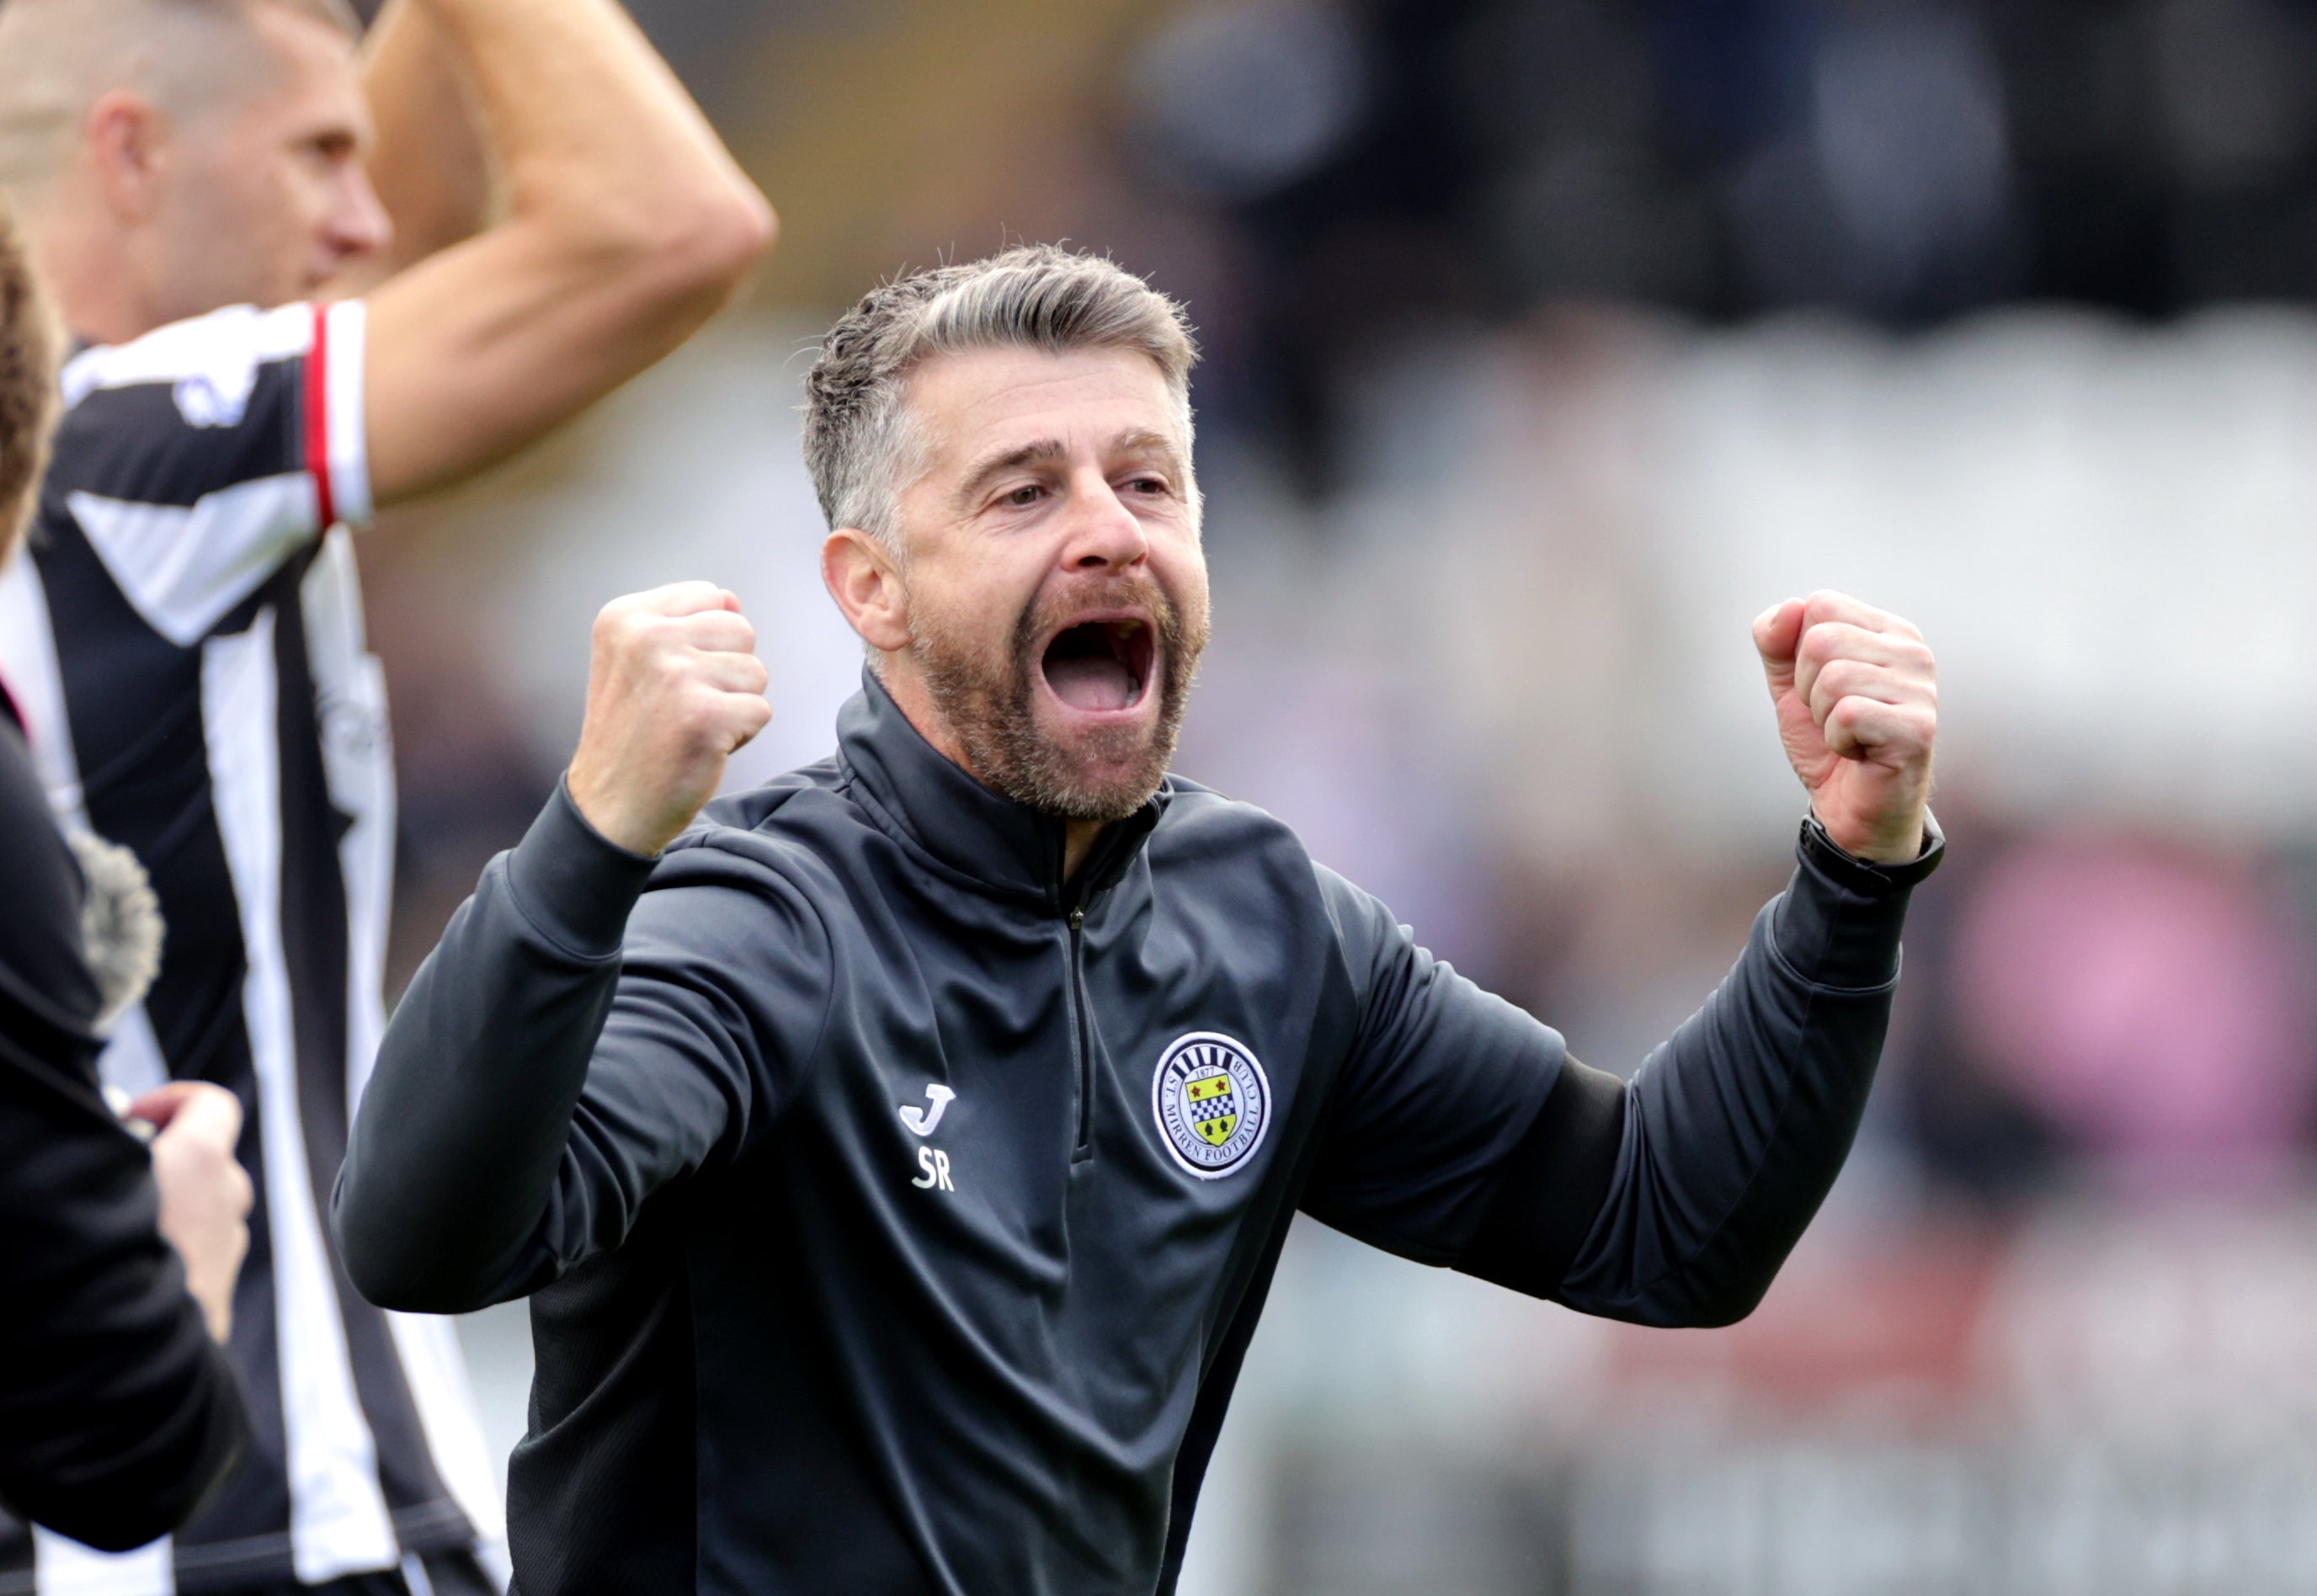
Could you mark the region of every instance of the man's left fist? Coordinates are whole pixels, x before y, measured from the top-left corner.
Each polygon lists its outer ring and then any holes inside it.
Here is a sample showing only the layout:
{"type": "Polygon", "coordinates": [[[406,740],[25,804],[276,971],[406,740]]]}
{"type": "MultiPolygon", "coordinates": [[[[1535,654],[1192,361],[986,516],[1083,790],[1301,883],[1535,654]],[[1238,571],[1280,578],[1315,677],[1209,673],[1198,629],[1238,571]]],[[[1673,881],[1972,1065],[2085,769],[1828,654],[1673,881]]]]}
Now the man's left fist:
{"type": "Polygon", "coordinates": [[[1937,719],[1936,662],[1914,625],[1838,592],[1821,591],[1775,605],[1753,621],[1753,637],[1764,664],[1786,753],[1809,793],[1813,813],[1837,845],[1856,858],[1881,863],[1911,862],[1922,850],[1937,719]]]}

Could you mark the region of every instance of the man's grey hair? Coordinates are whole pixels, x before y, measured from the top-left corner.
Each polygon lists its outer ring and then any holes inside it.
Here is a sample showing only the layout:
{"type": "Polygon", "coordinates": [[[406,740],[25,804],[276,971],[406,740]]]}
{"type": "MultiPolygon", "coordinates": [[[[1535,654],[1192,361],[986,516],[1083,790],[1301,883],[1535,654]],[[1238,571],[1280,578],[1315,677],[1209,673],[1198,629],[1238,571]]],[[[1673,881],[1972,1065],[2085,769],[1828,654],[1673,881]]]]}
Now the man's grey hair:
{"type": "MultiPolygon", "coordinates": [[[[832,326],[806,382],[804,457],[830,528],[858,527],[901,557],[899,495],[925,470],[926,441],[905,403],[909,373],[933,356],[977,349],[1015,347],[1049,352],[1117,349],[1144,353],[1159,369],[1174,398],[1186,451],[1194,435],[1187,380],[1198,352],[1182,307],[1114,262],[1049,245],[1021,245],[976,262],[935,268],[899,278],[870,292],[832,326]]],[[[1195,512],[1195,483],[1185,485],[1195,512]]]]}
{"type": "Polygon", "coordinates": [[[13,190],[21,203],[37,197],[63,165],[89,109],[102,94],[117,88],[135,91],[167,114],[183,119],[238,100],[265,62],[251,20],[261,8],[284,10],[334,26],[357,41],[362,26],[347,0],[0,0],[0,189],[13,190]]]}

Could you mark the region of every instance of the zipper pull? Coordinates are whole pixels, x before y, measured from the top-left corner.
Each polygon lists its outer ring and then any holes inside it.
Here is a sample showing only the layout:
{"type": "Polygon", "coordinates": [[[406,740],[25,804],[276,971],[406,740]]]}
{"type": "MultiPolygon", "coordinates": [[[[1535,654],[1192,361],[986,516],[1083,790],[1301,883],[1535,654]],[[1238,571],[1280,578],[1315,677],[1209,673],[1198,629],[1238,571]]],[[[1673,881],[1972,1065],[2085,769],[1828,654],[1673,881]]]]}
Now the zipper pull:
{"type": "Polygon", "coordinates": [[[1073,907],[1069,916],[1068,923],[1069,929],[1075,932],[1081,928],[1085,915],[1083,905],[1073,907]]]}

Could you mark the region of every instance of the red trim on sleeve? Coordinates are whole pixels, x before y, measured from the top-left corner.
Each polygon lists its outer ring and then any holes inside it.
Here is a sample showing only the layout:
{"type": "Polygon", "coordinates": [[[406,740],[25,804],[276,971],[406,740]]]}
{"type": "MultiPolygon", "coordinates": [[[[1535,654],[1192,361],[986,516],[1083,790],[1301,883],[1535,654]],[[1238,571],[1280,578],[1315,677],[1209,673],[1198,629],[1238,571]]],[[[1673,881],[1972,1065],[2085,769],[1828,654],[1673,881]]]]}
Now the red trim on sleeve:
{"type": "Polygon", "coordinates": [[[325,531],[336,522],[336,513],[331,485],[327,405],[327,306],[318,304],[313,307],[313,330],[310,348],[305,360],[303,406],[305,464],[316,485],[318,527],[325,531]]]}

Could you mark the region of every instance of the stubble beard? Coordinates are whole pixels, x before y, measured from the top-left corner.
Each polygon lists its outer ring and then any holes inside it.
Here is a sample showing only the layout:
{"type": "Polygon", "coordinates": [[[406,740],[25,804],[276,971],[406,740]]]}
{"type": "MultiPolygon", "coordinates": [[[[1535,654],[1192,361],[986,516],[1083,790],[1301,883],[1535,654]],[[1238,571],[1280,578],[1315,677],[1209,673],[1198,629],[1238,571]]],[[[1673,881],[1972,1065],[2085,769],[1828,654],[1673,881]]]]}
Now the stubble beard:
{"type": "Polygon", "coordinates": [[[1158,789],[1173,758],[1197,664],[1207,642],[1208,624],[1203,607],[1187,618],[1154,578],[1105,583],[1098,593],[1079,593],[1065,603],[1042,600],[1023,611],[1002,658],[974,647],[926,607],[912,605],[910,649],[929,695],[980,781],[1000,794],[1041,814],[1066,820],[1106,823],[1124,819],[1143,807],[1158,789]],[[1158,644],[1153,668],[1158,679],[1143,689],[1158,691],[1158,715],[1148,724],[1084,728],[1065,743],[1040,727],[1035,711],[1042,674],[1039,643],[1071,615],[1112,605],[1144,607],[1153,617],[1158,644]]]}

